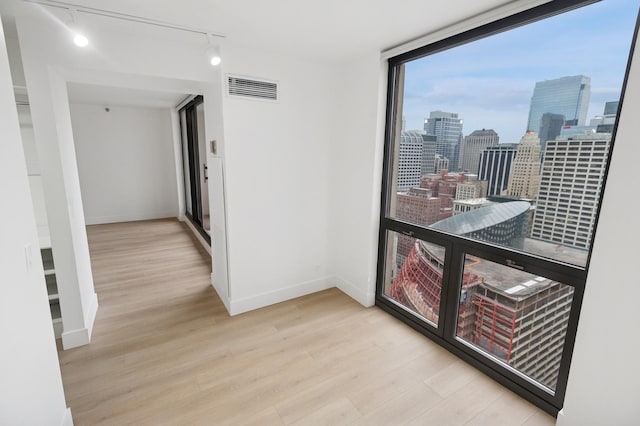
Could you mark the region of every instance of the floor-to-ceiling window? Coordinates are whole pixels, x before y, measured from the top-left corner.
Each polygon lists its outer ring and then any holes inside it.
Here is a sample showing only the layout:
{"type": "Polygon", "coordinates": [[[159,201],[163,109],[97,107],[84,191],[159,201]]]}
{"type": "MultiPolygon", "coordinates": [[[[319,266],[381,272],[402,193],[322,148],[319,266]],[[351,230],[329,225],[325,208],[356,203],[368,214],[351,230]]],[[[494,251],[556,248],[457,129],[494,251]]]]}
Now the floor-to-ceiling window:
{"type": "Polygon", "coordinates": [[[436,42],[389,59],[387,117],[378,267],[377,304],[553,414],[562,407],[590,254],[613,143],[635,143],[615,140],[617,117],[623,105],[625,84],[640,0],[607,0],[597,1],[558,0],[436,42]]]}
{"type": "Polygon", "coordinates": [[[210,245],[210,224],[208,182],[208,172],[206,152],[206,142],[204,130],[204,104],[202,96],[197,96],[179,110],[181,133],[185,196],[186,216],[210,245]]]}

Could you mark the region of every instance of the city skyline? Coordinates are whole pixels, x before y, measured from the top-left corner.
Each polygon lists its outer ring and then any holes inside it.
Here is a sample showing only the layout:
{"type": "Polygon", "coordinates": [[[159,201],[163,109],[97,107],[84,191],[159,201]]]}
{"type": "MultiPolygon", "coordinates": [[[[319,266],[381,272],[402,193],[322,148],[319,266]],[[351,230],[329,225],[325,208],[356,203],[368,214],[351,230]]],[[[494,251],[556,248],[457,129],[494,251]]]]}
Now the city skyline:
{"type": "Polygon", "coordinates": [[[619,100],[639,1],[608,0],[504,33],[409,62],[405,65],[406,71],[403,110],[407,130],[423,128],[424,120],[431,111],[440,110],[459,114],[464,120],[463,135],[482,128],[492,128],[499,134],[501,143],[517,143],[526,130],[530,104],[536,82],[568,76],[585,75],[591,78],[591,97],[586,121],[601,113],[606,102],[619,100]],[[597,65],[587,67],[579,58],[594,55],[598,57],[597,65]],[[559,46],[555,50],[548,46],[559,46]]]}

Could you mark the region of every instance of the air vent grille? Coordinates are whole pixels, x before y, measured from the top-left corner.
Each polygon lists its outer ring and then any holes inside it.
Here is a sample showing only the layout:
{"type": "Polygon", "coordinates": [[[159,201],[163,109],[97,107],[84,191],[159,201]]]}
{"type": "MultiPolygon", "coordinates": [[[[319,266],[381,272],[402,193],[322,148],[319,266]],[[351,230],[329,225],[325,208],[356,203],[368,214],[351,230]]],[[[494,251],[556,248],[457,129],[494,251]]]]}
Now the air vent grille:
{"type": "Polygon", "coordinates": [[[238,96],[259,99],[278,101],[278,87],[277,83],[264,81],[248,78],[231,76],[227,76],[227,80],[228,94],[232,96],[238,96]]]}

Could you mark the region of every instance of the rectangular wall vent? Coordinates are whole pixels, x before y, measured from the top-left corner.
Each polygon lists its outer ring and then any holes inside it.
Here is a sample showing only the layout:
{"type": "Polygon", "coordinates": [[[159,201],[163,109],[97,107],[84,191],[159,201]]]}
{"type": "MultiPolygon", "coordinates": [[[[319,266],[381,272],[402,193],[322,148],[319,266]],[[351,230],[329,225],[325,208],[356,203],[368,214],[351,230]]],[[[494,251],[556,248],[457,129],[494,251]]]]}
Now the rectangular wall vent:
{"type": "Polygon", "coordinates": [[[238,96],[257,99],[276,101],[278,100],[278,84],[273,82],[263,81],[250,78],[233,76],[227,75],[227,91],[230,96],[238,96]]]}

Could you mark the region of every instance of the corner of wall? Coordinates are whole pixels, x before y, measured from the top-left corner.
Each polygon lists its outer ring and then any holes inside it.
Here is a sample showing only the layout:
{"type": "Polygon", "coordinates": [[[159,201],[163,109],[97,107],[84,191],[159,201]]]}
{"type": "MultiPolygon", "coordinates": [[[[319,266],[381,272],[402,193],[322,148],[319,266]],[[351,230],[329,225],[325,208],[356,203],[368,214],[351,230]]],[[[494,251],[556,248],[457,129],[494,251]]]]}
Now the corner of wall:
{"type": "Polygon", "coordinates": [[[72,416],[71,409],[67,407],[65,411],[62,419],[60,423],[60,426],[72,426],[74,425],[72,416]]]}
{"type": "Polygon", "coordinates": [[[63,331],[62,336],[63,349],[65,350],[89,344],[91,340],[92,331],[95,321],[99,305],[98,302],[97,294],[94,292],[89,301],[86,311],[84,322],[85,327],[68,331],[63,331]]]}
{"type": "Polygon", "coordinates": [[[334,280],[336,289],[337,288],[350,297],[365,307],[372,307],[375,303],[375,292],[364,291],[352,283],[340,277],[336,277],[334,280]]]}
{"type": "Polygon", "coordinates": [[[220,284],[215,280],[214,273],[211,273],[210,278],[212,286],[216,292],[219,298],[222,302],[226,309],[229,314],[231,314],[230,302],[228,298],[227,293],[223,288],[221,288],[220,284]]]}
{"type": "Polygon", "coordinates": [[[86,311],[85,322],[88,332],[89,339],[91,339],[92,331],[95,321],[97,313],[99,306],[97,293],[94,292],[91,296],[86,311]]]}
{"type": "Polygon", "coordinates": [[[326,277],[318,279],[304,282],[291,286],[267,292],[246,298],[234,300],[230,298],[228,310],[230,315],[232,316],[275,304],[321,291],[334,287],[334,277],[326,277]]]}

